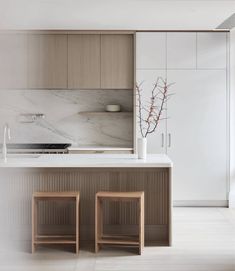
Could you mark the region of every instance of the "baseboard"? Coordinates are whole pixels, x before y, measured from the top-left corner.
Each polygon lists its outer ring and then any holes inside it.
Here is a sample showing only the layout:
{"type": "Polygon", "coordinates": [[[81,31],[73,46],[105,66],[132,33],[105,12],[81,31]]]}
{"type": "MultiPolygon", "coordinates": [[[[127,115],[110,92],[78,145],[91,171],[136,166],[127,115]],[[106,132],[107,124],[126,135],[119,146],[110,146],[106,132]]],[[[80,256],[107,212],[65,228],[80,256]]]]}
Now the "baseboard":
{"type": "Polygon", "coordinates": [[[229,196],[229,208],[235,208],[235,194],[234,193],[230,193],[229,196]]]}
{"type": "MultiPolygon", "coordinates": [[[[229,204],[227,200],[175,200],[177,201],[173,201],[173,206],[176,207],[228,207],[229,204]]],[[[235,200],[234,203],[235,205],[235,200]]]]}

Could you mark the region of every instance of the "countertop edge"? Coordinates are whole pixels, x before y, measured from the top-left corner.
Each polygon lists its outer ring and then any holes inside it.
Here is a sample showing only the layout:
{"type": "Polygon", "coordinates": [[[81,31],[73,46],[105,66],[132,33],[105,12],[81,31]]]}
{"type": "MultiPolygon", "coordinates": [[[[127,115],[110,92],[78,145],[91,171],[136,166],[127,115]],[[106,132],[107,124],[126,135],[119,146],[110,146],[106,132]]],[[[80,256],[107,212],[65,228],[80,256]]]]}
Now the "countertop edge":
{"type": "Polygon", "coordinates": [[[24,156],[19,157],[15,158],[9,158],[6,162],[0,161],[0,168],[170,168],[174,166],[172,162],[167,155],[162,154],[156,155],[148,155],[146,159],[139,159],[135,156],[131,155],[118,155],[98,154],[90,155],[68,154],[44,154],[36,158],[24,158],[24,156]]]}

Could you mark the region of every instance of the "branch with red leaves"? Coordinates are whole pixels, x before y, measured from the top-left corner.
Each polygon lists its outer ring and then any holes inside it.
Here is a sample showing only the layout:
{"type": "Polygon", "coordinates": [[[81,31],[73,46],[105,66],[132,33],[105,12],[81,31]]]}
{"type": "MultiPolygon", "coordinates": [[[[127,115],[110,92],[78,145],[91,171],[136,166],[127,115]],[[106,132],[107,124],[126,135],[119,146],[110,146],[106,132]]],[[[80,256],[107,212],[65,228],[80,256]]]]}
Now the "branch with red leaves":
{"type": "Polygon", "coordinates": [[[164,110],[166,110],[165,106],[168,100],[173,94],[169,94],[169,89],[172,84],[167,84],[167,81],[162,78],[163,77],[158,77],[152,88],[151,93],[150,99],[147,101],[143,101],[142,92],[143,91],[142,87],[144,82],[136,86],[137,99],[137,103],[139,123],[140,132],[142,137],[147,137],[148,134],[154,133],[159,124],[160,120],[163,120],[162,115],[164,110]]]}

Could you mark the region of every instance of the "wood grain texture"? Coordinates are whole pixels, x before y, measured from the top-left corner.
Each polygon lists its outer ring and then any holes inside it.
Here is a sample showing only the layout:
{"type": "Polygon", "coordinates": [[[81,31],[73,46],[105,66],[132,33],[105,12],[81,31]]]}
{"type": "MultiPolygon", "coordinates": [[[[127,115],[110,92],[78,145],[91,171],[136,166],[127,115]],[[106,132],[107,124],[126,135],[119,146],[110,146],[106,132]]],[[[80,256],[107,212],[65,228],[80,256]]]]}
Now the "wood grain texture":
{"type": "Polygon", "coordinates": [[[91,34],[87,33],[83,34],[62,34],[50,32],[42,32],[38,31],[19,34],[0,34],[0,72],[0,88],[7,88],[51,89],[129,89],[133,89],[134,85],[134,34],[122,34],[118,32],[110,34],[91,34]]]}
{"type": "MultiPolygon", "coordinates": [[[[17,238],[25,240],[30,240],[31,224],[31,200],[33,192],[38,191],[54,192],[75,191],[80,191],[80,230],[81,240],[95,240],[95,194],[99,191],[144,191],[145,195],[145,240],[147,245],[151,243],[169,245],[170,232],[171,228],[169,224],[171,220],[170,212],[171,208],[170,203],[169,169],[145,169],[141,168],[137,169],[72,169],[30,169],[26,170],[8,169],[1,170],[0,177],[0,202],[7,204],[8,212],[3,212],[0,223],[5,230],[11,232],[13,226],[18,228],[19,234],[17,238]]],[[[52,202],[39,202],[38,210],[40,234],[54,234],[56,230],[58,234],[72,234],[75,221],[73,214],[75,210],[74,204],[63,205],[61,206],[52,202]]],[[[116,232],[129,234],[138,233],[138,222],[137,207],[135,203],[129,202],[104,202],[103,210],[104,214],[104,229],[107,234],[112,234],[116,232]]]]}
{"type": "Polygon", "coordinates": [[[140,198],[139,207],[139,211],[138,209],[139,213],[139,253],[141,256],[144,246],[145,242],[144,241],[145,237],[144,239],[144,234],[145,230],[144,229],[145,225],[144,218],[144,192],[143,194],[140,198]]]}
{"type": "Polygon", "coordinates": [[[125,200],[138,199],[142,197],[144,193],[145,192],[139,191],[132,192],[134,191],[126,192],[122,192],[104,191],[100,191],[96,193],[96,197],[106,198],[110,198],[114,200],[119,200],[123,199],[125,200]]]}
{"type": "Polygon", "coordinates": [[[77,35],[68,35],[68,88],[73,89],[100,89],[100,34],[90,34],[92,35],[84,34],[79,34],[77,35]]]}
{"type": "Polygon", "coordinates": [[[134,48],[133,35],[113,35],[111,34],[107,35],[103,34],[105,35],[101,35],[101,88],[105,89],[109,88],[124,89],[133,89],[134,59],[134,48]]]}
{"type": "Polygon", "coordinates": [[[79,193],[74,191],[68,191],[64,192],[34,192],[33,194],[33,198],[45,198],[49,200],[51,199],[60,198],[74,198],[79,197],[79,193]]]}
{"type": "Polygon", "coordinates": [[[1,34],[0,37],[0,89],[22,89],[27,88],[27,34],[11,34],[1,34]]]}
{"type": "Polygon", "coordinates": [[[39,34],[33,34],[28,36],[28,87],[32,89],[38,88],[41,89],[54,89],[52,88],[61,89],[67,89],[67,35],[39,34]]]}
{"type": "MultiPolygon", "coordinates": [[[[34,192],[32,196],[32,253],[36,252],[35,251],[36,244],[75,244],[75,250],[77,254],[79,251],[79,208],[80,192],[70,191],[68,192],[34,192]],[[70,214],[75,221],[75,225],[74,230],[75,234],[73,235],[65,234],[61,235],[55,234],[50,235],[46,234],[43,235],[39,234],[39,229],[38,225],[40,221],[39,214],[38,210],[39,210],[38,206],[41,201],[45,202],[52,201],[59,205],[63,201],[70,201],[73,200],[73,205],[75,205],[75,212],[71,212],[70,214]]],[[[45,211],[44,214],[45,216],[45,211]]]]}
{"type": "Polygon", "coordinates": [[[144,244],[144,191],[138,191],[120,192],[106,191],[100,191],[96,193],[95,208],[95,250],[96,254],[100,249],[100,245],[108,244],[117,245],[130,246],[130,245],[138,248],[138,253],[141,255],[144,244]],[[131,235],[131,236],[126,234],[121,236],[117,234],[109,235],[105,234],[103,227],[103,215],[104,201],[108,201],[108,202],[112,201],[121,202],[125,201],[137,203],[137,221],[138,231],[135,236],[131,235]]]}

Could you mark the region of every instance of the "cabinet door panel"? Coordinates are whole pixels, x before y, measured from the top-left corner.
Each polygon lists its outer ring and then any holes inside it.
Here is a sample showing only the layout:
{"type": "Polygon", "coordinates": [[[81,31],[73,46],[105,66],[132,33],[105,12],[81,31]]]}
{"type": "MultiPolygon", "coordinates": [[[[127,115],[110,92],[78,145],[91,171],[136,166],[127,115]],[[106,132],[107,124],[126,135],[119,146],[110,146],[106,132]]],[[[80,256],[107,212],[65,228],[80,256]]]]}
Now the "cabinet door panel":
{"type": "Polygon", "coordinates": [[[226,69],[226,50],[227,46],[226,41],[227,33],[216,33],[206,32],[204,33],[197,33],[197,64],[198,68],[213,69],[226,69]]]}
{"type": "Polygon", "coordinates": [[[196,71],[168,71],[168,82],[175,82],[174,89],[175,95],[168,102],[168,114],[167,127],[168,131],[171,135],[171,145],[167,150],[169,156],[174,163],[174,200],[226,200],[226,160],[227,156],[226,151],[227,146],[226,107],[226,71],[220,71],[198,70],[196,71]]]}
{"type": "MultiPolygon", "coordinates": [[[[160,70],[137,70],[137,84],[140,85],[141,83],[141,94],[143,106],[145,106],[145,108],[148,108],[153,87],[156,82],[157,78],[160,77],[165,78],[166,76],[166,71],[160,70]]],[[[160,121],[159,125],[156,130],[155,133],[149,134],[147,138],[147,143],[148,153],[166,153],[166,119],[160,121]]],[[[139,121],[138,116],[136,120],[137,124],[136,126],[137,128],[137,137],[141,137],[139,126],[139,121]]],[[[162,118],[166,118],[166,110],[164,110],[163,113],[162,118]]],[[[143,115],[147,115],[145,111],[143,111],[143,115]]],[[[138,107],[137,110],[137,115],[139,115],[138,111],[138,107]]]]}
{"type": "Polygon", "coordinates": [[[27,88],[27,36],[23,34],[1,34],[0,37],[0,89],[16,89],[27,88]]]}
{"type": "Polygon", "coordinates": [[[167,33],[167,68],[170,69],[195,69],[196,67],[196,33],[181,33],[177,32],[179,33],[167,33]]]}
{"type": "Polygon", "coordinates": [[[76,35],[69,35],[68,38],[68,87],[72,89],[77,89],[81,88],[85,89],[90,88],[100,88],[100,35],[96,34],[80,34],[76,35]]]}
{"type": "Polygon", "coordinates": [[[133,48],[133,36],[125,34],[105,34],[101,36],[101,88],[105,89],[109,88],[116,89],[133,89],[133,65],[134,61],[133,48]]]}
{"type": "Polygon", "coordinates": [[[158,32],[155,33],[151,32],[141,33],[141,32],[136,34],[136,68],[139,69],[165,69],[166,67],[166,33],[158,32]]]}
{"type": "Polygon", "coordinates": [[[28,36],[28,80],[29,88],[67,88],[67,35],[40,34],[33,34],[28,36]]]}

